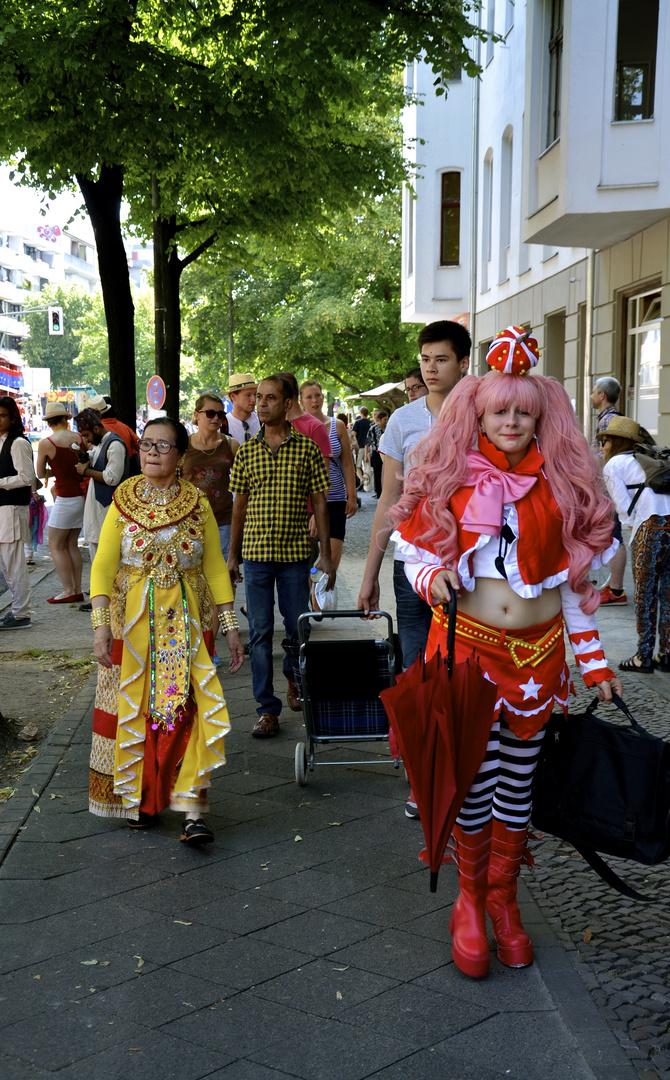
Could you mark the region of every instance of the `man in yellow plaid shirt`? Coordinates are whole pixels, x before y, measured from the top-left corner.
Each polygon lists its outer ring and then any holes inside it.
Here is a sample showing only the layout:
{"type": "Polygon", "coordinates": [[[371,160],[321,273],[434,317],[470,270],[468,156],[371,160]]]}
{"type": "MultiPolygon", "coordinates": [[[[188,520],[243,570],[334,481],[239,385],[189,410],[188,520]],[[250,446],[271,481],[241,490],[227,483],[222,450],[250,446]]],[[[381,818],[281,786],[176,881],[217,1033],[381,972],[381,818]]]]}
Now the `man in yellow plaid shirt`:
{"type": "Polygon", "coordinates": [[[291,708],[300,710],[289,653],[298,644],[297,623],[299,615],[309,610],[310,544],[308,502],[310,496],[321,552],[317,567],[329,576],[329,589],[335,584],[335,571],[332,564],[326,496],[329,485],[328,467],[316,442],[297,431],[286,418],[293,405],[292,385],[279,374],[266,378],[258,385],[256,409],[262,427],[256,436],[242,445],[236,454],[230,478],[230,490],[235,493],[228,566],[234,585],[242,580],[237,556],[241,546],[245,570],[246,602],[250,631],[249,649],[253,690],[259,718],[251,732],[255,737],[272,737],[278,733],[282,703],[274,693],[272,652],[275,584],[285,628],[283,669],[288,681],[288,701],[291,708]]]}

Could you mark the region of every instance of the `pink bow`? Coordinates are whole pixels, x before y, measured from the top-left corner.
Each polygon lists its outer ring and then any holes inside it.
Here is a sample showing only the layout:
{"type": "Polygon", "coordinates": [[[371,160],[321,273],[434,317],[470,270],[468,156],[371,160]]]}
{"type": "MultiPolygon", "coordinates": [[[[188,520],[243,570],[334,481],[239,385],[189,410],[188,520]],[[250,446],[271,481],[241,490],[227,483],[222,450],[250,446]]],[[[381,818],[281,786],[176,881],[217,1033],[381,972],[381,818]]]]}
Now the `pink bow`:
{"type": "Polygon", "coordinates": [[[537,481],[536,476],[506,472],[496,467],[480,451],[472,451],[468,456],[468,473],[463,486],[476,488],[468,502],[461,520],[461,525],[465,530],[495,536],[499,535],[502,524],[503,505],[517,501],[525,496],[537,481]]]}

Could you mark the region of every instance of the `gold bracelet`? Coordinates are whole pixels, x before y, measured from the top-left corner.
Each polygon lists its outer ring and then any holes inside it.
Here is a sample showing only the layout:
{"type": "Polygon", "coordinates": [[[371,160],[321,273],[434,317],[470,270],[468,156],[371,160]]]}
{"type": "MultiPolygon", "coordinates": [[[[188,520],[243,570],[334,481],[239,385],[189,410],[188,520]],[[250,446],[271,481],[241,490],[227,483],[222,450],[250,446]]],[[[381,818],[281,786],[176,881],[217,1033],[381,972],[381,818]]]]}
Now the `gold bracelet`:
{"type": "Polygon", "coordinates": [[[227,611],[218,612],[218,617],[219,623],[224,634],[232,631],[239,630],[239,624],[236,612],[232,609],[227,611]]]}
{"type": "Polygon", "coordinates": [[[91,610],[91,622],[94,630],[103,625],[111,625],[111,615],[109,607],[102,607],[91,610]]]}

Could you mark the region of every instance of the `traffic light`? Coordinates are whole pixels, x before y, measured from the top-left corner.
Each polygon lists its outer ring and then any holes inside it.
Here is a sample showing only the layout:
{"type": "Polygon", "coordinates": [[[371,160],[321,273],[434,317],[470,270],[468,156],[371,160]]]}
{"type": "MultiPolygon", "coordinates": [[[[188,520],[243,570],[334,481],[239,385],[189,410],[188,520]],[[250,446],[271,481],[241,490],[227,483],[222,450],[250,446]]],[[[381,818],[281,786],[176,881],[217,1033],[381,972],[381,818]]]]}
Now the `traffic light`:
{"type": "Polygon", "coordinates": [[[53,335],[62,336],[64,332],[63,327],[63,311],[62,307],[50,306],[48,309],[48,329],[49,335],[53,335]]]}

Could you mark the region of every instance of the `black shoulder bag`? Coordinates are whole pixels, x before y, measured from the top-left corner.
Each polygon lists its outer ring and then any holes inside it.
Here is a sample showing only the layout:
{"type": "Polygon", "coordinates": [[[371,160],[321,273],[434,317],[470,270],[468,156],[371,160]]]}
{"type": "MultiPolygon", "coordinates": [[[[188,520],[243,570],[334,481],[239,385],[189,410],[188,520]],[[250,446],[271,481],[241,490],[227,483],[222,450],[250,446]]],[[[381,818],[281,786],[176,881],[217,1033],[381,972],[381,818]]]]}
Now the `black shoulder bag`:
{"type": "Polygon", "coordinates": [[[547,727],[533,783],[532,823],[534,827],[571,843],[605,882],[627,897],[644,901],[654,899],[632,890],[600,857],[598,852],[650,865],[661,863],[670,856],[670,744],[646,731],[635,719],[619,696],[613,693],[613,701],[630,723],[630,727],[612,724],[594,715],[598,702],[597,697],[583,714],[551,717],[547,727]]]}

